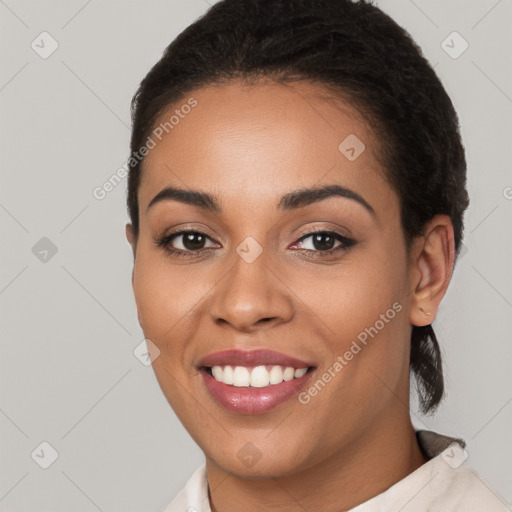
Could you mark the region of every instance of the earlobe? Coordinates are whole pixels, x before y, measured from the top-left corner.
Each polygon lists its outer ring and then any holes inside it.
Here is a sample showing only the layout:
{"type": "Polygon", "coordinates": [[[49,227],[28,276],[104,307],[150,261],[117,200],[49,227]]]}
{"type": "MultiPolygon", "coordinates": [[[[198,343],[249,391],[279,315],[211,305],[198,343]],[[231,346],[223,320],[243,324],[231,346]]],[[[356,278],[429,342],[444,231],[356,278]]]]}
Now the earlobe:
{"type": "Polygon", "coordinates": [[[419,326],[431,325],[436,315],[439,305],[445,294],[452,276],[455,254],[453,228],[450,218],[446,215],[437,215],[427,225],[423,236],[419,238],[416,248],[413,277],[414,281],[411,283],[412,295],[410,321],[412,325],[419,326]]]}

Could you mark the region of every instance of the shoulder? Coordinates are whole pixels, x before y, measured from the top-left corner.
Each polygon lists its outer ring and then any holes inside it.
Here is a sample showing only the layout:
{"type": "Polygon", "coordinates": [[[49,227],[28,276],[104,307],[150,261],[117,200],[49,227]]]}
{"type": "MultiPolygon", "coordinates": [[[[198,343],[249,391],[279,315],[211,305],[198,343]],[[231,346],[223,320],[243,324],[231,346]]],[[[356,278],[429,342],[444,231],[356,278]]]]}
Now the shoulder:
{"type": "MultiPolygon", "coordinates": [[[[429,512],[511,512],[511,509],[486,480],[480,476],[470,465],[467,460],[468,455],[464,447],[465,443],[458,439],[454,440],[440,452],[426,465],[425,469],[429,466],[429,478],[425,490],[430,502],[429,512]]],[[[449,438],[442,436],[437,438],[438,442],[449,438]]]]}
{"type": "Polygon", "coordinates": [[[172,501],[162,512],[211,512],[209,504],[207,478],[205,465],[198,467],[189,479],[184,487],[176,496],[172,501]]]}
{"type": "Polygon", "coordinates": [[[392,486],[382,493],[354,508],[350,512],[424,512],[512,512],[511,508],[505,502],[479,474],[468,464],[464,441],[428,431],[417,431],[420,448],[429,460],[402,480],[392,486]]]}
{"type": "Polygon", "coordinates": [[[445,450],[439,457],[436,471],[431,482],[433,498],[432,503],[432,512],[443,512],[447,511],[460,512],[511,512],[512,510],[491,486],[488,482],[483,479],[465,460],[457,467],[450,466],[453,456],[461,458],[463,453],[461,448],[455,446],[445,450]]]}

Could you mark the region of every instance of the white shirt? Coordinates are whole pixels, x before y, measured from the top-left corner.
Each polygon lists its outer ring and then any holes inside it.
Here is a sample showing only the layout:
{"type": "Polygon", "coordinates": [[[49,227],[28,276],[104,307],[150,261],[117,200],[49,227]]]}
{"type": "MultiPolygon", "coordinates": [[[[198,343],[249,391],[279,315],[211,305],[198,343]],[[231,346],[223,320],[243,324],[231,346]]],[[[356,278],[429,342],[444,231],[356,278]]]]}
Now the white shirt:
{"type": "MultiPolygon", "coordinates": [[[[512,510],[498,494],[466,463],[467,453],[464,448],[465,444],[462,440],[453,438],[429,431],[416,431],[419,444],[428,461],[409,475],[380,494],[353,508],[348,512],[511,512],[512,510]]],[[[201,465],[192,475],[184,488],[166,508],[163,512],[211,512],[208,495],[208,484],[205,465],[201,465]]]]}

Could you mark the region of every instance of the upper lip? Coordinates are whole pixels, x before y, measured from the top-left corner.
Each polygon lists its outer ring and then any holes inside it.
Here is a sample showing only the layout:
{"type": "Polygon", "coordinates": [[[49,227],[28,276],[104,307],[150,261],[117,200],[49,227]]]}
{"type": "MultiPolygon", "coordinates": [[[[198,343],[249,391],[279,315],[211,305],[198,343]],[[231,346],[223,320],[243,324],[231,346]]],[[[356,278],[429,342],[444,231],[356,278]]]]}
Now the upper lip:
{"type": "Polygon", "coordinates": [[[278,365],[288,367],[292,367],[296,369],[313,366],[313,364],[277,351],[262,349],[248,350],[229,349],[213,353],[202,358],[197,367],[227,366],[225,365],[239,366],[278,365]]]}

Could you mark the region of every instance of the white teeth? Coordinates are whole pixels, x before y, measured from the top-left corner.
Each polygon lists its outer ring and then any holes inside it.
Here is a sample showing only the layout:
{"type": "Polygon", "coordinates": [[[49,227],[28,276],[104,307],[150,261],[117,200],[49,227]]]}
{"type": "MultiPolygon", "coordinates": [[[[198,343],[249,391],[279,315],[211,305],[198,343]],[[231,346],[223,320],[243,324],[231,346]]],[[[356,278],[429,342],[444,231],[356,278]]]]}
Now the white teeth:
{"type": "MultiPolygon", "coordinates": [[[[231,366],[226,366],[223,371],[223,373],[221,379],[216,379],[225,383],[226,384],[233,385],[234,381],[234,377],[233,370],[231,366]]],[[[220,366],[219,369],[220,367],[222,371],[222,369],[220,366]]]]}
{"type": "Polygon", "coordinates": [[[247,368],[242,366],[236,366],[233,372],[233,381],[234,379],[233,385],[239,387],[245,387],[249,386],[250,380],[250,374],[247,368]]]}
{"type": "Polygon", "coordinates": [[[270,384],[278,384],[282,382],[283,382],[283,371],[281,367],[279,366],[273,366],[270,372],[270,384]]]}
{"type": "Polygon", "coordinates": [[[264,387],[269,385],[269,373],[264,366],[258,366],[253,369],[251,373],[250,380],[250,386],[255,387],[264,387]]]}
{"type": "Polygon", "coordinates": [[[238,366],[234,367],[228,365],[224,367],[220,366],[213,366],[211,369],[213,376],[217,381],[238,387],[259,387],[259,388],[282,383],[284,381],[289,381],[295,378],[300,378],[306,374],[308,368],[295,369],[292,367],[284,367],[277,365],[272,366],[269,372],[266,366],[262,365],[250,369],[243,366],[238,366]]]}
{"type": "Polygon", "coordinates": [[[212,373],[214,377],[217,381],[222,381],[223,379],[223,371],[221,367],[219,366],[214,366],[212,369],[212,373]]]}
{"type": "Polygon", "coordinates": [[[297,369],[294,374],[295,378],[299,378],[303,376],[307,371],[307,368],[303,368],[301,369],[297,369]]]}
{"type": "Polygon", "coordinates": [[[295,375],[295,371],[294,368],[291,367],[287,367],[283,373],[283,377],[284,381],[288,381],[293,379],[295,375]]]}

